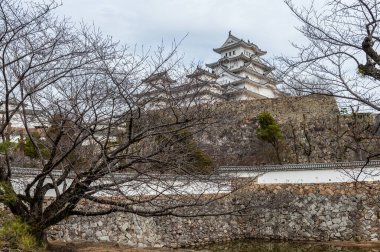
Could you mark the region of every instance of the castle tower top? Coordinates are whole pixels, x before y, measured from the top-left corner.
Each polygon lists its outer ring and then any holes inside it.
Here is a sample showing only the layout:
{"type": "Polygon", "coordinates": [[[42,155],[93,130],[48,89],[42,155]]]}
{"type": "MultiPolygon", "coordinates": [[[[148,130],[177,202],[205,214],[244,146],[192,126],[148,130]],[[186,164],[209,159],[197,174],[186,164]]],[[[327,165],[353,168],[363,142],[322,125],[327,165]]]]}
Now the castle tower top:
{"type": "Polygon", "coordinates": [[[232,52],[239,48],[243,50],[244,49],[248,51],[252,54],[254,55],[261,56],[266,54],[266,51],[261,50],[258,46],[254,44],[249,41],[248,42],[238,38],[233,35],[231,31],[229,31],[228,37],[224,43],[218,48],[214,48],[213,50],[217,53],[221,54],[223,58],[223,56],[233,56],[231,52],[231,55],[229,55],[230,50],[232,52]]]}

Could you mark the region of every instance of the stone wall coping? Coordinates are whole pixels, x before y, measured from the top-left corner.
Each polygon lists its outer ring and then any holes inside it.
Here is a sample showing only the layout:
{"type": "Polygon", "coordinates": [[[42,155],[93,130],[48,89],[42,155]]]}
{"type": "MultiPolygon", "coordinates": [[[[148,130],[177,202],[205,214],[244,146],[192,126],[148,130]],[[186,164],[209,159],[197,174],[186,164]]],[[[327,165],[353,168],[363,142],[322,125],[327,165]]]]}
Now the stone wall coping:
{"type": "MultiPolygon", "coordinates": [[[[366,161],[338,162],[330,163],[319,163],[297,164],[273,165],[240,166],[220,166],[216,171],[214,175],[193,175],[163,174],[148,174],[144,175],[140,174],[124,173],[113,173],[112,175],[108,175],[103,178],[108,179],[113,178],[118,179],[126,179],[151,180],[152,178],[156,179],[177,180],[184,180],[182,181],[191,180],[208,181],[228,179],[227,173],[236,173],[247,172],[260,173],[264,172],[287,171],[321,170],[357,169],[364,168],[380,168],[380,160],[372,160],[368,162],[366,161]]],[[[13,167],[13,174],[15,177],[30,176],[37,176],[41,171],[36,168],[31,168],[13,167]]],[[[62,175],[62,170],[54,170],[50,173],[57,178],[62,175]]],[[[68,178],[73,178],[75,174],[69,174],[68,178]]]]}
{"type": "MultiPolygon", "coordinates": [[[[192,175],[170,174],[152,174],[146,173],[142,174],[130,173],[112,173],[104,176],[103,179],[107,179],[124,180],[128,183],[128,180],[133,181],[141,181],[162,180],[181,181],[185,181],[214,182],[229,181],[230,177],[231,176],[225,175],[214,174],[210,175],[192,175]]],[[[14,178],[33,176],[37,176],[41,173],[40,169],[35,168],[13,167],[12,172],[14,178]]],[[[54,177],[59,177],[64,173],[60,170],[54,170],[49,173],[54,177]]],[[[67,178],[69,179],[75,177],[75,173],[71,172],[67,178]]]]}
{"type": "Polygon", "coordinates": [[[235,172],[237,173],[242,172],[263,172],[286,171],[292,171],[315,170],[330,170],[349,169],[372,168],[380,168],[380,160],[372,160],[368,162],[366,161],[339,162],[329,163],[320,163],[298,164],[272,165],[243,166],[222,166],[218,168],[217,173],[220,174],[235,172]]]}

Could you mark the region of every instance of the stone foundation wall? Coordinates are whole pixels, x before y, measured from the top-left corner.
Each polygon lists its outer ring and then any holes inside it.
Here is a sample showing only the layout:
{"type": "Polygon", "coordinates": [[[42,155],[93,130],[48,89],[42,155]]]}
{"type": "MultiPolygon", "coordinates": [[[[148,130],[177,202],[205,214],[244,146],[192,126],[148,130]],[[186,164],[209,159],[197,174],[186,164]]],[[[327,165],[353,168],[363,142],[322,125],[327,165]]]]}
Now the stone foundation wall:
{"type": "Polygon", "coordinates": [[[57,239],[69,242],[74,241],[92,241],[113,242],[138,247],[161,247],[165,245],[162,242],[161,236],[157,229],[155,220],[151,217],[140,217],[133,214],[117,213],[113,213],[106,216],[86,217],[73,216],[63,221],[58,225],[52,227],[49,231],[49,235],[50,239],[57,239]]]}
{"type": "Polygon", "coordinates": [[[260,187],[251,197],[263,198],[268,197],[261,210],[259,207],[252,211],[250,215],[246,218],[247,223],[250,223],[251,229],[247,231],[249,236],[257,238],[265,238],[299,240],[324,241],[335,240],[378,240],[380,234],[379,211],[379,197],[380,189],[378,184],[370,183],[360,185],[356,190],[354,184],[304,185],[292,185],[261,187],[263,189],[260,193],[260,187]]]}
{"type": "Polygon", "coordinates": [[[55,239],[60,239],[68,241],[80,240],[101,241],[108,241],[142,247],[171,247],[190,246],[244,238],[254,238],[319,241],[340,240],[378,240],[380,236],[379,210],[380,204],[379,198],[380,192],[380,185],[373,183],[360,184],[356,190],[354,184],[289,185],[270,186],[266,185],[256,185],[238,195],[232,197],[228,200],[237,207],[245,206],[246,210],[239,215],[226,215],[209,217],[183,218],[169,216],[144,218],[132,214],[118,213],[100,217],[71,217],[50,230],[50,236],[55,239]]]}
{"type": "Polygon", "coordinates": [[[236,165],[271,164],[279,164],[273,146],[257,138],[256,133],[257,127],[256,118],[260,113],[265,111],[271,114],[280,125],[284,137],[280,143],[280,154],[282,163],[311,163],[362,160],[371,153],[378,153],[380,144],[380,137],[375,135],[375,121],[372,116],[354,115],[344,115],[340,113],[334,98],[317,95],[296,97],[283,97],[275,99],[265,99],[219,103],[215,105],[213,119],[217,122],[196,137],[199,147],[203,150],[214,160],[215,166],[236,165]]]}

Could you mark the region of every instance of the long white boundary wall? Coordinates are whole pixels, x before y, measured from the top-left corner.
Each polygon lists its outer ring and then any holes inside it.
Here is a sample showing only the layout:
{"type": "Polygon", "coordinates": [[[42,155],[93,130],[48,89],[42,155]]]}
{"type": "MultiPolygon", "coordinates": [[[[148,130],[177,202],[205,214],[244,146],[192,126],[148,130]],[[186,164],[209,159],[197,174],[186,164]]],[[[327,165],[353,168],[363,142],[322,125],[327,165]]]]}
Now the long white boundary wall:
{"type": "Polygon", "coordinates": [[[259,184],[290,183],[337,183],[342,182],[365,181],[380,181],[380,168],[374,169],[364,169],[362,172],[360,169],[350,170],[318,170],[288,171],[284,171],[268,172],[258,176],[257,181],[259,184]]]}
{"type": "Polygon", "coordinates": [[[219,174],[223,175],[228,174],[231,176],[256,178],[258,184],[272,184],[295,183],[334,183],[360,181],[380,181],[380,161],[375,160],[370,162],[359,161],[357,162],[353,162],[310,164],[273,165],[263,166],[228,166],[220,167],[219,174]]]}
{"type": "MultiPolygon", "coordinates": [[[[380,181],[380,161],[377,160],[369,162],[351,162],[316,164],[304,164],[253,166],[230,166],[220,167],[215,175],[207,176],[188,176],[162,175],[142,176],[130,174],[114,174],[103,179],[97,184],[108,184],[114,182],[119,179],[119,186],[113,186],[95,194],[105,196],[112,196],[117,192],[121,192],[126,195],[146,195],[169,194],[207,194],[231,191],[231,182],[236,178],[252,178],[256,180],[258,184],[274,184],[325,183],[335,183],[361,181],[380,181]]],[[[12,183],[18,193],[22,194],[26,184],[30,183],[35,175],[39,173],[38,169],[18,168],[15,167],[12,183]]],[[[51,176],[58,177],[63,173],[60,171],[53,171],[51,176]]],[[[49,190],[48,196],[56,196],[56,190],[49,190]]],[[[72,178],[69,176],[66,180],[67,187],[71,184],[72,178]]],[[[63,189],[62,184],[57,190],[62,193],[63,189]]],[[[44,183],[52,182],[48,177],[44,183]]]]}
{"type": "MultiPolygon", "coordinates": [[[[166,194],[164,195],[207,194],[226,193],[231,191],[231,179],[227,176],[193,176],[171,175],[160,175],[160,174],[149,176],[126,174],[114,174],[114,178],[107,176],[91,186],[103,186],[113,184],[117,184],[98,191],[93,195],[98,196],[115,196],[126,195],[130,196],[155,195],[166,194]]],[[[23,168],[14,168],[15,173],[12,179],[12,184],[17,194],[23,194],[27,184],[31,183],[36,175],[40,173],[37,169],[23,168]]],[[[65,181],[65,186],[62,184],[55,189],[50,189],[45,196],[56,197],[57,193],[62,193],[65,189],[70,186],[72,182],[72,178],[69,177],[65,181]]],[[[61,171],[53,171],[52,175],[57,178],[61,175],[61,171]]],[[[51,178],[46,178],[45,183],[52,183],[51,178]]],[[[35,187],[32,187],[31,193],[32,195],[35,187]]]]}

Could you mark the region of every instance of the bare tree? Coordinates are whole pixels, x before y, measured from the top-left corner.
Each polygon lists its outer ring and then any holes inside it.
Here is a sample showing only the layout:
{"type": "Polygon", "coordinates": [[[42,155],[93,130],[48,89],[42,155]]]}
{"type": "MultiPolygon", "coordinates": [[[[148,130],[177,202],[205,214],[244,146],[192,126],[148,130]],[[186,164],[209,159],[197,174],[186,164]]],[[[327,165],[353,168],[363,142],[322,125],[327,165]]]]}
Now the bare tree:
{"type": "MultiPolygon", "coordinates": [[[[370,114],[358,113],[352,107],[364,109],[374,112],[380,112],[380,57],[378,49],[380,43],[379,28],[380,2],[373,0],[352,0],[344,1],[338,0],[311,2],[307,7],[294,4],[293,0],[284,0],[285,3],[302,24],[298,29],[308,41],[305,45],[293,44],[299,53],[295,58],[280,57],[277,66],[279,76],[283,81],[285,90],[295,95],[320,94],[335,97],[342,106],[351,108],[353,113],[345,115],[338,115],[336,119],[336,125],[331,131],[336,137],[336,156],[338,160],[342,159],[368,160],[361,169],[345,171],[344,174],[358,183],[365,176],[377,176],[376,172],[370,171],[366,167],[370,160],[379,156],[378,145],[378,140],[373,131],[374,121],[370,114]]],[[[344,108],[343,113],[348,111],[344,108]]]]}
{"type": "Polygon", "coordinates": [[[336,97],[346,101],[356,101],[360,105],[368,107],[373,110],[380,111],[379,97],[380,61],[378,46],[380,42],[379,31],[379,2],[372,0],[357,0],[343,1],[337,0],[318,2],[313,2],[307,7],[296,6],[291,0],[284,0],[289,8],[300,21],[301,25],[298,29],[309,42],[305,45],[293,44],[298,51],[297,58],[280,58],[281,66],[277,67],[286,87],[291,93],[303,94],[319,93],[336,97]]]}
{"type": "Polygon", "coordinates": [[[179,144],[211,124],[211,114],[206,104],[193,103],[194,91],[186,92],[190,98],[165,97],[165,102],[160,104],[159,109],[151,109],[155,94],[145,81],[163,70],[179,74],[187,72],[178,69],[179,64],[175,56],[177,44],[167,53],[160,49],[156,55],[130,53],[127,47],[121,46],[91,27],[85,26],[78,28],[67,20],[60,20],[54,16],[54,9],[58,7],[56,3],[42,4],[25,4],[17,0],[0,0],[0,94],[3,116],[0,126],[0,135],[3,142],[9,141],[9,131],[15,120],[20,122],[23,132],[35,154],[36,168],[26,179],[15,178],[14,174],[19,172],[14,166],[14,153],[10,148],[1,156],[0,171],[0,202],[6,205],[14,215],[18,216],[31,227],[32,233],[40,243],[45,241],[47,228],[72,215],[95,216],[119,211],[133,213],[145,216],[160,215],[193,216],[217,214],[211,206],[205,210],[199,208],[190,212],[183,211],[194,206],[206,206],[226,196],[218,193],[226,188],[206,175],[199,176],[192,173],[191,161],[185,148],[190,144],[179,144]],[[204,193],[213,191],[206,201],[200,196],[204,193]],[[82,201],[90,202],[91,208],[81,206],[82,201]],[[21,182],[22,186],[16,186],[16,182],[21,182]]]}

